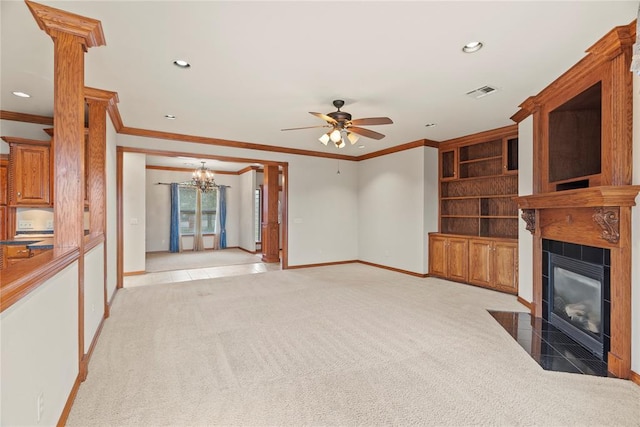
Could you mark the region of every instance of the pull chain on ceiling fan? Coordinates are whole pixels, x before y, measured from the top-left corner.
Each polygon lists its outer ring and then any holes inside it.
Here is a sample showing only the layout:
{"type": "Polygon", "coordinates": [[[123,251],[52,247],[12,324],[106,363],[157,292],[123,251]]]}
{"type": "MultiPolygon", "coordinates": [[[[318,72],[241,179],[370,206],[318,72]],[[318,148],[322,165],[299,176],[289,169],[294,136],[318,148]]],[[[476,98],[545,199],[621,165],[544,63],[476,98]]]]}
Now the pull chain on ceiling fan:
{"type": "Polygon", "coordinates": [[[344,105],[344,100],[334,100],[333,104],[337,111],[325,114],[314,112],[309,113],[327,122],[326,125],[311,126],[294,128],[282,129],[284,131],[326,127],[332,129],[318,138],[324,145],[328,145],[329,141],[333,142],[337,148],[343,148],[347,141],[354,145],[357,142],[360,136],[379,140],[385,137],[385,135],[371,130],[360,127],[361,126],[392,124],[393,122],[389,117],[381,117],[365,118],[352,120],[352,114],[340,110],[344,105]]]}

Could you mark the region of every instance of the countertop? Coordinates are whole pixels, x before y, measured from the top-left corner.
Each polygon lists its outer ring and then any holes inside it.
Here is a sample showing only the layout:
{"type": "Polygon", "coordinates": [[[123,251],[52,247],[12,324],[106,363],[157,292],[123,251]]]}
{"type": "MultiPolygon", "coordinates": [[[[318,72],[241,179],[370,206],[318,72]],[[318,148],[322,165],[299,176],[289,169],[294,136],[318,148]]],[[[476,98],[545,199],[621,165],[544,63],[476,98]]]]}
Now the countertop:
{"type": "Polygon", "coordinates": [[[29,249],[53,249],[53,237],[35,237],[28,235],[23,236],[25,237],[16,237],[12,239],[4,240],[0,240],[0,246],[12,246],[25,245],[29,249]]]}

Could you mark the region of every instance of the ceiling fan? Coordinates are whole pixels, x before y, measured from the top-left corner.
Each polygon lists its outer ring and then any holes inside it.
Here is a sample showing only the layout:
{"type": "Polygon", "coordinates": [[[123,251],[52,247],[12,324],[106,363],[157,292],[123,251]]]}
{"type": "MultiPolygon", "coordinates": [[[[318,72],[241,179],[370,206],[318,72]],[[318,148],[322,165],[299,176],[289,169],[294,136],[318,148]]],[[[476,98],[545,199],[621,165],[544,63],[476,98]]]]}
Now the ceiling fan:
{"type": "Polygon", "coordinates": [[[371,130],[360,127],[361,126],[392,124],[393,122],[389,117],[383,117],[365,118],[352,120],[352,114],[340,110],[344,105],[344,100],[334,100],[333,104],[337,111],[325,114],[314,112],[309,113],[327,122],[327,124],[323,125],[281,129],[283,131],[326,127],[324,128],[332,128],[318,139],[326,146],[329,141],[333,142],[337,148],[343,148],[348,140],[351,144],[355,144],[360,136],[366,137],[379,140],[385,137],[385,135],[371,130]]]}

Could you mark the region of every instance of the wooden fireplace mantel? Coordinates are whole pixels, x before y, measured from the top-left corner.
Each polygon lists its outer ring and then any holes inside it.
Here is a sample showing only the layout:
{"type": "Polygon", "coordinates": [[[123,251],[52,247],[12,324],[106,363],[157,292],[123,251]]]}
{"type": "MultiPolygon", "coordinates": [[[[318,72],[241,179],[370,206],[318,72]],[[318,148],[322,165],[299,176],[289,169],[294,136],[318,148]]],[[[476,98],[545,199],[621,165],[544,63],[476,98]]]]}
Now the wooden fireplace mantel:
{"type": "Polygon", "coordinates": [[[546,209],[569,208],[598,207],[609,207],[632,206],[636,205],[635,200],[637,195],[640,191],[640,185],[625,185],[623,186],[602,186],[548,193],[542,193],[518,197],[515,199],[520,209],[546,209]]]}

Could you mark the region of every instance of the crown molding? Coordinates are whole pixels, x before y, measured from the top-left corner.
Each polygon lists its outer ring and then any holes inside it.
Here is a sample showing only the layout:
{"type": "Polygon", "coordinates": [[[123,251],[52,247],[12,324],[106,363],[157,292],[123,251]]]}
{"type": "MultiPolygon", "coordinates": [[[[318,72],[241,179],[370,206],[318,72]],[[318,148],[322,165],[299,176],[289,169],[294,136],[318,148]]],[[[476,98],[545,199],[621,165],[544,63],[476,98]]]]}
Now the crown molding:
{"type": "Polygon", "coordinates": [[[30,1],[25,1],[39,27],[51,37],[55,38],[57,33],[65,33],[83,39],[86,52],[87,48],[106,45],[104,34],[100,21],[95,19],[86,17],[30,1]]]}
{"type": "Polygon", "coordinates": [[[421,139],[415,141],[381,150],[367,154],[356,157],[354,160],[361,161],[383,156],[419,147],[429,146],[430,147],[438,147],[439,143],[437,142],[425,139],[421,139]]]}
{"type": "Polygon", "coordinates": [[[15,121],[29,123],[39,124],[53,126],[53,117],[22,113],[3,110],[0,110],[0,119],[5,120],[15,121]]]}

